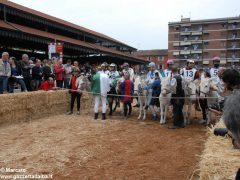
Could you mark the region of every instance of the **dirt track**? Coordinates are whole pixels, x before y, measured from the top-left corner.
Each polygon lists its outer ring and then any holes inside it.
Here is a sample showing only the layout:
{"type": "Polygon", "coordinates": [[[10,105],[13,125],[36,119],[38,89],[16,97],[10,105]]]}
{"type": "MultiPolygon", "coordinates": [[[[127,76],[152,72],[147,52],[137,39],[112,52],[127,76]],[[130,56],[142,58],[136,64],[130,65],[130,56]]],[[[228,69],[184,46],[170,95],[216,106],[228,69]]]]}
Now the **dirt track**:
{"type": "Polygon", "coordinates": [[[27,174],[53,174],[53,179],[102,179],[185,179],[189,178],[197,167],[198,157],[201,153],[206,135],[206,127],[194,124],[182,129],[174,130],[170,130],[165,126],[160,126],[158,122],[147,121],[147,122],[136,121],[136,112],[131,119],[125,120],[120,116],[114,116],[105,122],[92,120],[92,117],[85,115],[78,116],[74,115],[70,116],[62,115],[41,119],[28,123],[23,123],[15,125],[0,127],[0,140],[1,144],[0,159],[0,167],[23,168],[27,170],[27,174]]]}

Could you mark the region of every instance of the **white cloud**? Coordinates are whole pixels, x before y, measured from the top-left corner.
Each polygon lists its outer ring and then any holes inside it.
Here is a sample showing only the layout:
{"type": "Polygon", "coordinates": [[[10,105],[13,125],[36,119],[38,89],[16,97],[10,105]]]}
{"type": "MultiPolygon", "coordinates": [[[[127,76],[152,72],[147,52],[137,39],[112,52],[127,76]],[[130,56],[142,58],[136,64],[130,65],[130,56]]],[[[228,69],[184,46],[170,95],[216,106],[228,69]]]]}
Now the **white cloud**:
{"type": "Polygon", "coordinates": [[[168,42],[167,43],[168,33],[168,22],[173,21],[179,21],[181,16],[188,17],[191,15],[191,19],[199,19],[216,18],[236,16],[240,14],[239,10],[240,4],[240,0],[169,0],[165,1],[161,0],[36,0],[32,1],[26,0],[12,0],[12,1],[31,8],[63,19],[85,27],[110,36],[137,48],[144,49],[152,49],[167,48],[168,42]]]}

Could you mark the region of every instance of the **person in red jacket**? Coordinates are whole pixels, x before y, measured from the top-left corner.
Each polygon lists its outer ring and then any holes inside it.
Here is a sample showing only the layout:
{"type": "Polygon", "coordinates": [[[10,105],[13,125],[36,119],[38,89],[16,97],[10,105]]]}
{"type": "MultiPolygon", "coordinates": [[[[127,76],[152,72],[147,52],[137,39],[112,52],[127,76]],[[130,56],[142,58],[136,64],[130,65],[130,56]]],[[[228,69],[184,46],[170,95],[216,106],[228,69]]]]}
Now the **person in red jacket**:
{"type": "Polygon", "coordinates": [[[54,68],[56,83],[57,87],[61,88],[63,87],[64,75],[64,67],[62,63],[62,60],[58,60],[55,65],[54,68]]]}
{"type": "Polygon", "coordinates": [[[71,93],[71,99],[70,110],[67,114],[69,115],[73,114],[73,110],[75,101],[76,98],[77,100],[77,113],[75,114],[80,115],[80,101],[82,93],[81,94],[80,85],[80,81],[79,74],[80,76],[80,71],[79,69],[75,69],[75,70],[72,75],[70,80],[69,89],[70,87],[69,93],[71,93]]]}
{"type": "Polygon", "coordinates": [[[48,80],[44,81],[43,84],[42,84],[40,89],[46,91],[50,91],[58,89],[55,87],[54,80],[52,77],[49,77],[48,80]]]}

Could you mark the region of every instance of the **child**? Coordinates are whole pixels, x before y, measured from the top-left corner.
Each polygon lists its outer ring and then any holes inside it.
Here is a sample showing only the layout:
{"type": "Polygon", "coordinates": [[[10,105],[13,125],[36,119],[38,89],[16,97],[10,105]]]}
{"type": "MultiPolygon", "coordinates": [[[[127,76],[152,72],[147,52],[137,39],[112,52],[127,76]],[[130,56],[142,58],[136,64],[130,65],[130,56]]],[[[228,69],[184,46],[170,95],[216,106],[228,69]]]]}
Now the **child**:
{"type": "Polygon", "coordinates": [[[161,89],[161,83],[160,79],[159,74],[157,71],[155,74],[155,79],[152,85],[151,84],[152,94],[152,98],[150,104],[150,108],[152,112],[153,118],[153,120],[157,120],[158,116],[157,118],[157,113],[154,108],[155,105],[158,108],[160,108],[159,95],[160,97],[161,89]]]}
{"type": "Polygon", "coordinates": [[[124,76],[124,80],[120,85],[120,89],[121,95],[125,95],[121,97],[121,101],[123,102],[124,106],[124,115],[126,119],[127,117],[127,115],[131,115],[132,107],[131,105],[133,98],[129,96],[132,96],[134,92],[134,85],[132,81],[130,79],[130,75],[127,73],[125,73],[124,76]]]}
{"type": "Polygon", "coordinates": [[[80,101],[82,93],[81,94],[80,87],[80,76],[79,78],[80,73],[79,69],[75,69],[70,79],[70,83],[69,86],[70,90],[69,91],[71,94],[71,98],[70,111],[66,114],[70,115],[73,114],[73,110],[75,101],[76,98],[77,100],[77,115],[80,115],[80,101]]]}

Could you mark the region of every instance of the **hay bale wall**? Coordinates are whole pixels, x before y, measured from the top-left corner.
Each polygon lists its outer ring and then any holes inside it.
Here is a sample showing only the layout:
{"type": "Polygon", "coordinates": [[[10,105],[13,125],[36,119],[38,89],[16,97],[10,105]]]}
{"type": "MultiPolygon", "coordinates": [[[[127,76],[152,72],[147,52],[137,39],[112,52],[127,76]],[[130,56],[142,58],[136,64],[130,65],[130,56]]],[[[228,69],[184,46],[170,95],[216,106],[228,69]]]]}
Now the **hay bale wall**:
{"type": "MultiPolygon", "coordinates": [[[[213,130],[209,131],[209,136],[206,142],[205,147],[205,148],[201,157],[200,166],[200,179],[204,180],[217,179],[215,180],[226,179],[235,179],[235,176],[237,172],[240,167],[240,153],[239,149],[234,149],[232,145],[231,138],[227,137],[216,136],[213,134],[213,130]]],[[[223,128],[225,127],[222,121],[221,121],[214,127],[219,127],[223,128]]]]}
{"type": "MultiPolygon", "coordinates": [[[[9,94],[5,94],[0,96],[0,126],[4,124],[14,124],[19,122],[28,121],[36,119],[53,115],[66,113],[69,109],[70,96],[67,90],[61,90],[63,91],[50,92],[46,92],[42,91],[23,93],[9,94]]],[[[82,104],[81,110],[85,108],[86,101],[86,97],[81,98],[81,106],[82,104]]]]}

